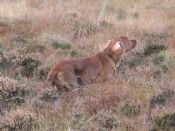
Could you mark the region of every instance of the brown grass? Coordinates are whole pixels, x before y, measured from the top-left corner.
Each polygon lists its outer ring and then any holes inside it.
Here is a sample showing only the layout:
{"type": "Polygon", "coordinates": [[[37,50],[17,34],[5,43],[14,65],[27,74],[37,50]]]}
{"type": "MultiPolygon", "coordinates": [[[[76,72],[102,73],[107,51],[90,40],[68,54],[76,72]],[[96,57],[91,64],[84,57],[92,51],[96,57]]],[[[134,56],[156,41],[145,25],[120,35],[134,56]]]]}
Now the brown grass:
{"type": "MultiPolygon", "coordinates": [[[[163,106],[154,101],[156,108],[151,109],[152,121],[147,121],[148,109],[151,98],[160,94],[169,89],[174,90],[175,78],[174,42],[175,26],[175,12],[175,0],[156,0],[152,1],[138,0],[110,0],[98,26],[97,20],[103,5],[103,1],[99,0],[96,1],[92,0],[85,1],[79,0],[68,1],[62,0],[26,0],[4,1],[0,1],[0,96],[0,104],[2,103],[2,97],[4,93],[8,94],[11,90],[16,89],[16,85],[8,86],[9,81],[13,83],[18,83],[18,86],[29,90],[25,95],[18,94],[24,99],[24,102],[11,103],[3,107],[0,105],[0,116],[4,118],[9,116],[6,111],[12,110],[13,115],[18,104],[21,108],[27,109],[36,117],[32,130],[36,131],[51,130],[119,130],[123,131],[138,130],[146,131],[151,129],[155,119],[158,115],[160,117],[174,112],[174,102],[175,96],[173,95],[171,99],[167,99],[163,106]],[[107,41],[115,37],[124,36],[138,40],[138,44],[135,50],[126,55],[120,66],[117,70],[117,76],[103,84],[98,84],[88,85],[83,88],[77,89],[71,92],[61,94],[54,88],[43,89],[43,82],[45,79],[48,71],[61,57],[78,57],[87,56],[95,53],[102,49],[107,41]],[[39,67],[32,69],[32,77],[23,76],[23,69],[22,60],[29,58],[40,61],[39,67]],[[165,45],[168,49],[159,52],[155,52],[149,55],[145,55],[145,51],[148,45],[165,45]],[[62,44],[69,44],[71,48],[54,48],[53,43],[62,44]],[[42,97],[43,93],[46,96],[42,97]]],[[[11,100],[17,97],[9,96],[11,100]]],[[[28,69],[30,73],[30,65],[28,69]]]]}

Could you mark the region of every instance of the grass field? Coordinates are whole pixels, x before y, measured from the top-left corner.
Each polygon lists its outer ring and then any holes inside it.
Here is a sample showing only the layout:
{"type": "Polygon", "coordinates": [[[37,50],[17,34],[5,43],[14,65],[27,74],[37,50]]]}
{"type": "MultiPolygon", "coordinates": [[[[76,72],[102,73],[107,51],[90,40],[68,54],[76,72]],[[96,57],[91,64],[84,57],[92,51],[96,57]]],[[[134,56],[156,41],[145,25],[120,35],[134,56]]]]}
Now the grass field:
{"type": "Polygon", "coordinates": [[[43,131],[170,131],[175,130],[175,30],[175,0],[107,0],[106,8],[102,9],[104,5],[104,1],[100,0],[11,0],[1,0],[0,3],[0,130],[43,131]],[[120,36],[126,36],[138,41],[137,47],[131,52],[125,55],[117,70],[116,76],[112,79],[105,83],[93,84],[87,85],[83,88],[70,92],[60,94],[54,87],[43,88],[43,83],[51,67],[61,58],[80,57],[92,55],[103,49],[107,41],[120,36]]]}

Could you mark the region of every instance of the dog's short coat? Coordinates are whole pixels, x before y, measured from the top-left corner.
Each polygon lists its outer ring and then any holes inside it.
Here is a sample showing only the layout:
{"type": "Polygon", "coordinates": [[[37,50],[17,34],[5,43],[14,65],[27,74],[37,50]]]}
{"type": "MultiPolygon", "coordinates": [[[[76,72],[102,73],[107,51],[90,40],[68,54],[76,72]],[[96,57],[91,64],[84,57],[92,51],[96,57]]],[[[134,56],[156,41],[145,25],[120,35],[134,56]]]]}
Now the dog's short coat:
{"type": "Polygon", "coordinates": [[[73,87],[81,85],[83,85],[91,83],[101,82],[106,80],[115,75],[116,65],[119,63],[122,56],[125,52],[129,51],[135,47],[137,43],[136,40],[130,40],[126,37],[122,36],[122,37],[112,40],[108,40],[108,41],[103,51],[100,52],[94,55],[89,57],[81,58],[64,59],[58,62],[50,71],[47,78],[46,82],[51,84],[52,86],[56,86],[57,88],[68,87],[73,87]]]}

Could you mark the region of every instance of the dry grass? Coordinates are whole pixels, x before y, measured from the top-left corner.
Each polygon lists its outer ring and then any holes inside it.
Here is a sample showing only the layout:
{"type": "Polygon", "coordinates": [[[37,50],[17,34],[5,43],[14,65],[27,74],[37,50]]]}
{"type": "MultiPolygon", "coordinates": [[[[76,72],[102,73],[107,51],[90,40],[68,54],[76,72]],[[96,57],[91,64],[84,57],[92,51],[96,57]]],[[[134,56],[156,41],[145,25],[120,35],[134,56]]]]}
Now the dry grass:
{"type": "MultiPolygon", "coordinates": [[[[84,131],[99,130],[110,130],[131,131],[140,130],[147,131],[153,128],[155,124],[158,117],[166,116],[174,113],[174,102],[175,96],[164,97],[162,94],[168,90],[174,91],[175,77],[175,55],[174,51],[175,19],[175,0],[156,0],[152,1],[138,0],[110,0],[102,17],[100,23],[96,23],[104,2],[100,0],[90,0],[86,1],[78,0],[69,1],[61,0],[22,0],[6,1],[4,0],[0,2],[0,97],[0,112],[1,118],[11,119],[13,123],[7,122],[2,126],[14,129],[21,125],[23,129],[36,131],[51,130],[80,130],[84,131]],[[50,68],[62,57],[78,57],[87,56],[97,52],[103,48],[107,40],[123,35],[138,40],[138,44],[135,50],[126,55],[117,70],[117,76],[105,83],[88,85],[83,88],[77,89],[70,92],[60,94],[56,89],[51,88],[45,89],[43,83],[50,68]],[[23,101],[12,102],[7,104],[8,99],[16,99],[16,96],[12,95],[5,97],[12,92],[18,90],[18,87],[29,91],[23,95],[24,92],[19,91],[17,97],[22,96],[23,101]],[[148,120],[151,111],[152,120],[148,120]],[[30,121],[27,120],[28,116],[32,116],[30,121]],[[17,105],[21,107],[16,112],[17,105]],[[24,75],[26,70],[29,75],[24,75]],[[30,123],[25,126],[25,121],[30,123]],[[164,48],[157,49],[161,46],[164,48]],[[36,67],[36,62],[39,62],[36,67]],[[161,98],[156,97],[161,96],[161,98]]],[[[158,131],[160,128],[165,131],[165,127],[155,127],[158,131]]],[[[170,128],[175,129],[172,125],[170,128]]]]}

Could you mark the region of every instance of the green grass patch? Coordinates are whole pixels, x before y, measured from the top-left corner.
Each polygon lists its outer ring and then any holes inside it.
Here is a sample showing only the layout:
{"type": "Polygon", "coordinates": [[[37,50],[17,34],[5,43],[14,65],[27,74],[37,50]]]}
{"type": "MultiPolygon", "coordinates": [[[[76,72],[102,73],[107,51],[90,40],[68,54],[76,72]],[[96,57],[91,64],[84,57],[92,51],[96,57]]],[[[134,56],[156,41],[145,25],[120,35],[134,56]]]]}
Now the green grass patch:
{"type": "Polygon", "coordinates": [[[72,48],[70,47],[72,46],[68,43],[62,43],[55,41],[52,43],[52,47],[55,49],[62,49],[63,50],[72,48]]]}
{"type": "Polygon", "coordinates": [[[73,50],[72,52],[71,50],[71,56],[73,57],[77,57],[78,55],[78,54],[77,50],[73,50]]]}
{"type": "Polygon", "coordinates": [[[150,56],[151,54],[155,54],[160,52],[165,49],[165,45],[159,44],[150,44],[146,46],[144,50],[144,54],[147,56],[150,56]]]}
{"type": "Polygon", "coordinates": [[[119,9],[117,13],[117,20],[120,21],[125,20],[127,15],[126,11],[123,9],[119,9]]]}
{"type": "Polygon", "coordinates": [[[141,113],[141,109],[140,105],[135,105],[127,103],[122,107],[121,111],[123,115],[128,116],[136,116],[140,114],[141,113]]]}
{"type": "Polygon", "coordinates": [[[154,119],[154,126],[152,130],[152,131],[156,131],[160,130],[165,131],[172,131],[170,130],[174,131],[175,129],[175,113],[171,114],[168,114],[162,117],[158,117],[154,119]]]}
{"type": "Polygon", "coordinates": [[[160,53],[153,56],[152,61],[154,64],[160,64],[165,61],[166,55],[164,52],[160,52],[160,53]]]}
{"type": "Polygon", "coordinates": [[[22,70],[21,71],[22,75],[26,76],[27,77],[31,77],[33,75],[35,68],[36,70],[41,63],[40,62],[40,61],[34,59],[30,57],[29,57],[25,59],[24,59],[21,64],[21,66],[23,66],[22,70]]]}
{"type": "Polygon", "coordinates": [[[160,64],[159,66],[163,72],[167,72],[169,69],[167,65],[165,64],[160,64]]]}
{"type": "Polygon", "coordinates": [[[138,66],[142,64],[143,62],[142,58],[135,57],[127,61],[128,66],[131,68],[137,67],[138,66]]]}

